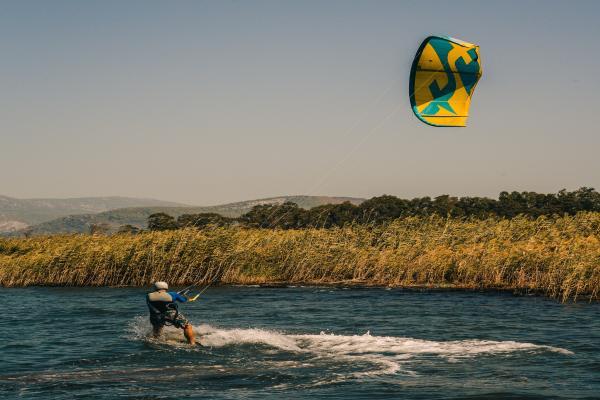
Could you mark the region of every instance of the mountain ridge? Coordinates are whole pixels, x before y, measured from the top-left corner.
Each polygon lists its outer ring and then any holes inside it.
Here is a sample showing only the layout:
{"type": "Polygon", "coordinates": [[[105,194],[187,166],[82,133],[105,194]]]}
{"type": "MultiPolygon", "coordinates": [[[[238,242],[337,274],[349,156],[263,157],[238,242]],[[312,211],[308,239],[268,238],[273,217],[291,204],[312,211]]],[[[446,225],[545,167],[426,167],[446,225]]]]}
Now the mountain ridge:
{"type": "Polygon", "coordinates": [[[137,207],[126,207],[95,213],[89,213],[73,214],[34,224],[23,229],[19,229],[3,233],[7,236],[39,235],[50,234],[88,233],[93,225],[106,224],[111,232],[116,231],[121,225],[130,225],[145,229],[148,216],[154,213],[163,212],[176,217],[186,214],[213,212],[228,217],[237,217],[248,211],[254,206],[264,204],[281,204],[287,201],[294,202],[304,209],[325,204],[337,204],[348,201],[354,204],[359,204],[366,199],[351,197],[315,196],[293,195],[295,196],[281,196],[236,202],[210,206],[159,206],[137,207]]]}
{"type": "Polygon", "coordinates": [[[67,198],[33,198],[23,199],[0,195],[0,232],[18,229],[74,214],[97,213],[119,208],[135,206],[188,206],[180,203],[153,199],[116,196],[83,197],[67,198]]]}

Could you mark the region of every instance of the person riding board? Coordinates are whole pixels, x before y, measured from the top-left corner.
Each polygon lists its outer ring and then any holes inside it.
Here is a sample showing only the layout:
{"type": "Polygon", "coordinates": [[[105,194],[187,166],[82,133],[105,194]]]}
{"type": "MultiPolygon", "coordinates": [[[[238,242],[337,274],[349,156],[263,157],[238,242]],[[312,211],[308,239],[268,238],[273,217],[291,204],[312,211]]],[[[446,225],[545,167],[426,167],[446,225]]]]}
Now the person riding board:
{"type": "Polygon", "coordinates": [[[153,327],[153,333],[154,337],[159,337],[165,325],[172,325],[178,328],[183,329],[185,337],[189,344],[195,345],[195,337],[193,327],[183,314],[179,313],[178,308],[178,302],[185,303],[183,302],[194,301],[198,298],[198,295],[190,298],[185,295],[186,292],[180,293],[172,291],[168,291],[168,283],[160,281],[153,284],[154,291],[147,294],[146,299],[150,314],[150,321],[153,327]]]}

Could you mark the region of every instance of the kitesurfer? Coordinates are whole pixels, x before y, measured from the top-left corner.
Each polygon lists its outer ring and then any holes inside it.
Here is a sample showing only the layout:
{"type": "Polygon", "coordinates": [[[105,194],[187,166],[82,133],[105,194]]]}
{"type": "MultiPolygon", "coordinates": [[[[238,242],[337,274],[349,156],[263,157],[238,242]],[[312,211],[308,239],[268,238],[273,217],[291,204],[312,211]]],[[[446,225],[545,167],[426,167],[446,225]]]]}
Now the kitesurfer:
{"type": "Polygon", "coordinates": [[[183,329],[184,335],[189,344],[195,345],[195,337],[193,327],[183,314],[178,311],[178,302],[182,303],[196,300],[197,296],[190,298],[186,296],[186,292],[181,293],[172,291],[168,291],[168,284],[162,281],[158,281],[153,284],[154,291],[147,294],[146,299],[150,314],[150,321],[153,327],[153,335],[156,337],[160,336],[162,330],[165,325],[172,325],[180,329],[183,329]]]}

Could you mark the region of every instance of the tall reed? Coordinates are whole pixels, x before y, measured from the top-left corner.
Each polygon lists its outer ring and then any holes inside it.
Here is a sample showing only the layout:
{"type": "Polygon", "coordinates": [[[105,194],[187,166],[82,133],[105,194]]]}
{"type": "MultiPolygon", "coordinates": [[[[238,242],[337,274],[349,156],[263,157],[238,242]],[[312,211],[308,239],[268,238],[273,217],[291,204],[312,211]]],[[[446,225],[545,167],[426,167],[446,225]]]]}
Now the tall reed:
{"type": "Polygon", "coordinates": [[[462,220],[437,217],[399,219],[386,225],[372,227],[356,225],[342,228],[295,230],[251,229],[236,227],[215,227],[202,230],[188,229],[160,232],[147,232],[136,235],[122,234],[110,236],[71,235],[38,237],[23,239],[0,239],[0,285],[8,287],[33,285],[108,286],[126,285],[145,286],[156,280],[166,280],[175,285],[215,281],[226,284],[295,283],[328,284],[334,283],[374,285],[512,289],[538,292],[564,300],[582,297],[599,300],[600,278],[600,213],[581,213],[575,216],[531,219],[520,217],[510,219],[462,220]]]}

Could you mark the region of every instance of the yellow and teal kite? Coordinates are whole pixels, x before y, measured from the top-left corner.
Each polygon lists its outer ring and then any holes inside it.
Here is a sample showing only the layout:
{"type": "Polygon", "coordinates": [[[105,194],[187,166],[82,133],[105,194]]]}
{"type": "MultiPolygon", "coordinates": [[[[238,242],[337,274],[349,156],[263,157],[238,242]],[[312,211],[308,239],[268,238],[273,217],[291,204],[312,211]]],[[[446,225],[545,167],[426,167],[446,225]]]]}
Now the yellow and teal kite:
{"type": "Polygon", "coordinates": [[[482,74],[479,46],[453,38],[447,37],[430,36],[426,38],[419,48],[412,65],[410,79],[410,100],[413,111],[420,120],[429,125],[441,127],[462,127],[466,126],[472,94],[478,81],[482,74]]]}

